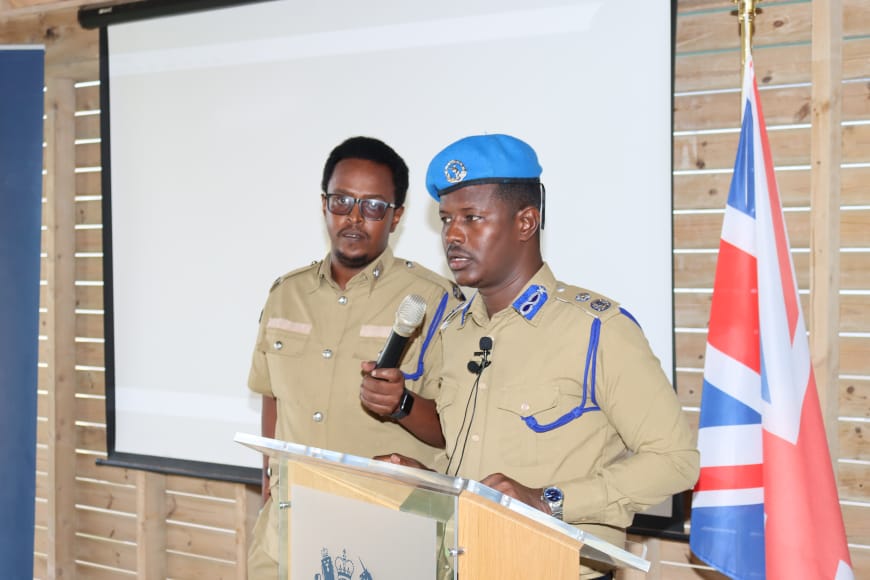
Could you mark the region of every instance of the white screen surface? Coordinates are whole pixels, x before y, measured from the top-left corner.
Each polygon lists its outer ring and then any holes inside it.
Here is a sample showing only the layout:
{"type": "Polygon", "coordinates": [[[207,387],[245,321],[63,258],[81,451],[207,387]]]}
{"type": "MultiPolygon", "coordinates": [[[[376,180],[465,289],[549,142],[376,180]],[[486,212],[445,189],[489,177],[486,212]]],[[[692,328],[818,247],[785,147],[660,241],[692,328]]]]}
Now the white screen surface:
{"type": "Polygon", "coordinates": [[[384,140],[403,156],[411,169],[411,185],[401,226],[391,240],[395,253],[448,275],[440,245],[437,206],[424,190],[425,169],[432,156],[448,143],[472,133],[511,133],[537,149],[548,194],[543,253],[559,279],[610,295],[639,320],[669,376],[672,368],[670,8],[668,2],[640,0],[510,2],[496,1],[420,3],[341,0],[327,3],[269,2],[109,26],[112,267],[114,341],[115,451],[257,468],[260,455],[232,442],[235,431],[259,433],[259,397],[248,393],[246,382],[260,311],[272,280],[287,271],[321,258],[328,252],[318,193],[322,168],[330,149],[351,135],[370,135],[384,140]]]}

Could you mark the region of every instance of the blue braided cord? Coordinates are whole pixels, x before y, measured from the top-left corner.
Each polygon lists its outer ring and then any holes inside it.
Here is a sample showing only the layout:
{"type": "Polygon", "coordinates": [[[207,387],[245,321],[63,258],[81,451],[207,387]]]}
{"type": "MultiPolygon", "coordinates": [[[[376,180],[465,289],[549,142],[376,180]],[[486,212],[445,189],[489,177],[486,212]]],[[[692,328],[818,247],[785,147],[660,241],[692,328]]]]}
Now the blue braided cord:
{"type": "Polygon", "coordinates": [[[584,373],[582,403],[551,423],[542,425],[532,416],[522,417],[523,421],[529,428],[538,433],[550,431],[562,426],[580,417],[587,412],[601,410],[595,398],[595,393],[597,350],[599,341],[601,322],[597,317],[593,322],[590,334],[590,340],[587,353],[584,373]],[[586,407],[588,385],[587,379],[591,376],[591,394],[592,404],[586,407]]]}
{"type": "Polygon", "coordinates": [[[627,317],[631,320],[640,328],[642,327],[639,323],[631,313],[622,307],[619,308],[619,309],[621,313],[627,317]]]}
{"type": "Polygon", "coordinates": [[[446,307],[448,298],[448,294],[445,292],[429,326],[426,337],[420,351],[416,373],[411,374],[403,373],[406,380],[415,380],[422,376],[424,369],[424,356],[444,314],[446,307]]]}
{"type": "Polygon", "coordinates": [[[597,318],[593,322],[591,332],[589,349],[592,353],[592,357],[591,368],[587,367],[591,375],[591,400],[594,407],[598,408],[598,406],[595,393],[596,387],[597,352],[600,334],[601,320],[597,318]]]}

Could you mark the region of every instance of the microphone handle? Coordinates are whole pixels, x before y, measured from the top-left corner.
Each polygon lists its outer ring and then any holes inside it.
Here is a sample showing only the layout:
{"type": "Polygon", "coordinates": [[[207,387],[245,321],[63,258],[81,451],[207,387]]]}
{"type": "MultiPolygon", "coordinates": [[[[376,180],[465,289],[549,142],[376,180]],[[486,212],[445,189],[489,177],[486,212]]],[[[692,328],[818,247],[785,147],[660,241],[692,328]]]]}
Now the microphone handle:
{"type": "Polygon", "coordinates": [[[397,333],[393,330],[390,334],[385,345],[376,362],[376,368],[398,368],[400,362],[410,337],[405,337],[397,333]]]}

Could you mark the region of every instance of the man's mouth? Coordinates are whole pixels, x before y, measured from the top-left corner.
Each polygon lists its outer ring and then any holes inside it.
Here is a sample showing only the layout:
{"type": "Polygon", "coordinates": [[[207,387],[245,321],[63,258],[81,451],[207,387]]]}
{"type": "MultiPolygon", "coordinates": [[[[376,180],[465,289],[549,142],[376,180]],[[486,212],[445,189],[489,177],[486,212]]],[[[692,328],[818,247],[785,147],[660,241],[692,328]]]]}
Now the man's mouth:
{"type": "Polygon", "coordinates": [[[340,232],[340,237],[353,240],[361,240],[365,239],[365,235],[362,231],[354,229],[347,229],[340,232]]]}
{"type": "Polygon", "coordinates": [[[446,255],[448,264],[451,270],[459,269],[470,263],[472,259],[470,255],[464,252],[456,250],[448,250],[446,255]]]}

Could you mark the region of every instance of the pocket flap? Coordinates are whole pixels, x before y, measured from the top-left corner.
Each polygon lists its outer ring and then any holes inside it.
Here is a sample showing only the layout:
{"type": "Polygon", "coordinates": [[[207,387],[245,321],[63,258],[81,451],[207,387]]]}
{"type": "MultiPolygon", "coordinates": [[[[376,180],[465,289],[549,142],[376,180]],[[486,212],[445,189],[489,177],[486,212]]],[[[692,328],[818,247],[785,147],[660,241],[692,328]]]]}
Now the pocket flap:
{"type": "Polygon", "coordinates": [[[556,407],[559,399],[559,388],[554,386],[537,386],[511,390],[502,393],[497,404],[500,409],[513,413],[521,417],[531,416],[556,407]]]}

